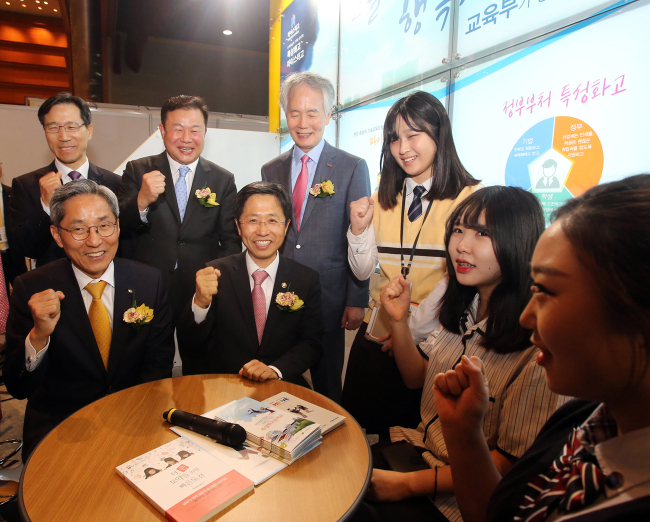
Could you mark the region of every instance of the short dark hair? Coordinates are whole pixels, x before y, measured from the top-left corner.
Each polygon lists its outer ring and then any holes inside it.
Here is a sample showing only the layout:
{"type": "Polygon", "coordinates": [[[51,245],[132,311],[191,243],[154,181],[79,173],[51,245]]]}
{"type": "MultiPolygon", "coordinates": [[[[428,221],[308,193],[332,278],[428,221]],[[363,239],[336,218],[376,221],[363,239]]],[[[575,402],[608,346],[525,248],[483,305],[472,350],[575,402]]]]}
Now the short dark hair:
{"type": "Polygon", "coordinates": [[[390,148],[392,142],[397,139],[396,122],[399,116],[413,131],[424,132],[433,139],[437,148],[433,164],[432,187],[425,197],[428,201],[450,199],[455,199],[465,187],[477,185],[480,181],[472,177],[464,168],[458,156],[453,140],[451,125],[447,112],[441,102],[431,94],[423,91],[416,91],[397,101],[388,112],[384,125],[382,150],[380,159],[381,175],[378,197],[382,209],[389,210],[397,205],[397,195],[402,191],[406,174],[393,157],[390,148]]]}
{"type": "Polygon", "coordinates": [[[77,106],[84,124],[87,126],[91,124],[92,118],[90,109],[87,103],[81,98],[73,95],[67,92],[62,92],[48,98],[39,108],[37,113],[40,122],[44,127],[44,118],[56,104],[69,104],[77,106]]]}
{"type": "Polygon", "coordinates": [[[263,181],[257,181],[243,187],[236,195],[234,203],[234,211],[235,219],[240,219],[247,200],[254,195],[268,195],[275,196],[280,204],[286,221],[289,222],[293,216],[292,207],[292,201],[288,194],[280,184],[263,181]]]}
{"type": "Polygon", "coordinates": [[[161,122],[164,127],[168,113],[179,109],[184,110],[197,109],[202,113],[206,128],[208,124],[208,108],[203,98],[197,96],[183,95],[179,95],[170,98],[167,102],[164,103],[161,109],[161,122]]]}
{"type": "Polygon", "coordinates": [[[645,364],[636,365],[637,371],[646,371],[650,354],[650,274],[647,267],[650,256],[650,174],[641,174],[591,188],[579,197],[568,201],[553,214],[572,246],[578,258],[598,283],[598,290],[601,295],[603,304],[614,327],[625,333],[637,333],[643,336],[645,343],[645,364]]]}
{"type": "Polygon", "coordinates": [[[65,216],[65,202],[73,197],[83,195],[97,195],[105,199],[116,219],[119,219],[119,207],[116,195],[107,187],[98,184],[92,180],[82,178],[75,181],[63,185],[55,191],[50,201],[50,219],[53,225],[58,228],[65,216]]]}
{"type": "Polygon", "coordinates": [[[446,224],[445,243],[449,285],[441,301],[439,320],[448,331],[462,333],[461,319],[477,294],[476,287],[467,287],[458,282],[448,249],[453,229],[461,222],[465,227],[481,230],[485,229],[490,237],[501,272],[501,278],[491,294],[487,309],[488,316],[482,344],[485,348],[504,353],[523,350],[529,346],[532,331],[521,327],[519,318],[531,297],[530,280],[530,263],[536,244],[544,229],[544,217],[540,203],[533,194],[516,187],[494,186],[480,189],[461,202],[448,219],[446,224]],[[478,225],[482,213],[486,221],[484,226],[478,225]]]}

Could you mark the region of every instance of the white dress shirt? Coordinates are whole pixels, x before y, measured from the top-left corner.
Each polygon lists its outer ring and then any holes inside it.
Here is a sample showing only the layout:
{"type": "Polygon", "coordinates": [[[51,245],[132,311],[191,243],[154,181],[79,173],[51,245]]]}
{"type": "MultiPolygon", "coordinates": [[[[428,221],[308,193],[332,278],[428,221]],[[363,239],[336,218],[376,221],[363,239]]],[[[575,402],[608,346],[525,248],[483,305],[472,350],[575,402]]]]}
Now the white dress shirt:
{"type": "MultiPolygon", "coordinates": [[[[108,313],[111,330],[113,330],[113,321],[114,305],[115,287],[114,264],[112,261],[100,278],[96,279],[91,278],[72,264],[73,271],[80,289],[87,314],[94,297],[84,288],[90,283],[95,283],[104,280],[107,284],[102,294],[102,301],[108,313]]],[[[49,346],[50,342],[49,338],[44,348],[37,353],[30,341],[28,333],[25,343],[26,367],[27,371],[33,371],[38,367],[42,358],[49,346]]]]}
{"type": "MultiPolygon", "coordinates": [[[[371,222],[367,227],[359,236],[355,236],[349,228],[347,235],[348,243],[348,260],[351,269],[357,279],[362,281],[368,279],[374,271],[378,263],[378,253],[375,236],[374,227],[371,222]]],[[[422,216],[426,213],[430,202],[424,198],[430,190],[432,185],[432,176],[419,185],[412,178],[406,177],[406,192],[405,207],[408,211],[413,200],[413,193],[416,186],[422,186],[425,190],[421,196],[422,208],[422,216]]]]}
{"type": "MultiPolygon", "coordinates": [[[[176,185],[180,177],[179,169],[184,166],[190,169],[185,176],[187,200],[189,200],[190,194],[197,165],[199,161],[200,157],[190,164],[185,165],[177,162],[167,153],[167,157],[172,175],[173,184],[176,185]]],[[[139,211],[140,217],[144,224],[148,222],[146,218],[149,208],[142,211],[139,211]]]]}
{"type": "MultiPolygon", "coordinates": [[[[251,294],[255,285],[252,275],[255,271],[261,270],[266,271],[268,276],[260,285],[264,293],[266,304],[266,314],[268,317],[268,311],[273,298],[273,290],[279,264],[279,256],[277,252],[275,258],[270,265],[263,269],[258,266],[252,259],[247,251],[245,255],[247,269],[249,277],[250,289],[251,294]]],[[[206,309],[199,308],[192,299],[192,310],[194,315],[194,319],[197,324],[202,323],[205,319],[210,308],[210,304],[206,309]]],[[[267,365],[274,370],[280,379],[282,379],[282,374],[275,366],[267,365]]]]}
{"type": "MultiPolygon", "coordinates": [[[[74,180],[69,177],[69,173],[73,171],[77,172],[82,176],[77,179],[88,179],[89,165],[89,161],[86,157],[85,163],[76,169],[73,169],[63,164],[57,159],[55,159],[55,166],[58,172],[61,172],[63,175],[61,181],[64,185],[74,180]]],[[[45,205],[42,199],[40,200],[43,210],[50,216],[50,207],[45,205]]]]}

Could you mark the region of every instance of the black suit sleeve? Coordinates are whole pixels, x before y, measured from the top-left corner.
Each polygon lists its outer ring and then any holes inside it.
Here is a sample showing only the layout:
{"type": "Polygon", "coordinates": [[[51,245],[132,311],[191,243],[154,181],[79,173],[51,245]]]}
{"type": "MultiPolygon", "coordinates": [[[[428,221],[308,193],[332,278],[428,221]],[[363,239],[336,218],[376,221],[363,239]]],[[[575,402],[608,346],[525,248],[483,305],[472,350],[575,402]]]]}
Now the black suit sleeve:
{"type": "Polygon", "coordinates": [[[221,208],[218,227],[219,231],[220,251],[219,259],[225,257],[242,252],[241,240],[235,223],[234,208],[234,202],[237,190],[233,177],[228,175],[228,182],[224,190],[222,198],[220,202],[221,208]]]}
{"type": "Polygon", "coordinates": [[[168,303],[167,292],[162,280],[162,275],[158,272],[156,299],[154,307],[154,317],[147,327],[149,330],[144,351],[145,355],[138,379],[143,383],[165,378],[171,377],[175,349],[174,345],[171,308],[168,303]]]}
{"type": "MultiPolygon", "coordinates": [[[[315,364],[320,358],[322,351],[322,338],[324,332],[321,299],[321,292],[318,273],[314,272],[309,287],[309,292],[305,297],[299,296],[305,303],[299,328],[300,336],[295,344],[286,350],[282,356],[267,364],[277,367],[282,374],[283,380],[296,382],[304,372],[315,364]]],[[[272,302],[270,306],[277,306],[272,302]]]]}
{"type": "Polygon", "coordinates": [[[190,301],[185,307],[177,324],[177,331],[176,329],[180,356],[183,361],[189,358],[200,359],[208,356],[208,341],[213,328],[216,324],[216,314],[212,313],[215,307],[214,301],[212,304],[205,319],[199,324],[196,323],[192,309],[192,302],[190,301]]]}
{"type": "Polygon", "coordinates": [[[118,197],[120,210],[120,226],[128,233],[134,232],[146,226],[141,220],[137,203],[137,198],[142,182],[142,176],[136,173],[132,162],[128,162],[122,177],[118,193],[118,197]]]}
{"type": "Polygon", "coordinates": [[[3,374],[7,389],[12,396],[18,399],[25,399],[37,388],[46,374],[49,360],[48,351],[43,354],[38,366],[33,372],[27,372],[25,365],[25,340],[34,325],[32,316],[28,303],[31,296],[20,278],[16,278],[10,302],[10,311],[7,323],[6,334],[6,357],[3,374]]]}
{"type": "Polygon", "coordinates": [[[37,259],[46,253],[52,242],[54,241],[50,231],[50,217],[43,209],[40,198],[40,189],[36,180],[36,190],[30,191],[26,184],[30,181],[20,178],[14,178],[12,185],[12,196],[9,210],[11,214],[10,220],[13,226],[12,235],[18,248],[23,256],[37,259]]]}

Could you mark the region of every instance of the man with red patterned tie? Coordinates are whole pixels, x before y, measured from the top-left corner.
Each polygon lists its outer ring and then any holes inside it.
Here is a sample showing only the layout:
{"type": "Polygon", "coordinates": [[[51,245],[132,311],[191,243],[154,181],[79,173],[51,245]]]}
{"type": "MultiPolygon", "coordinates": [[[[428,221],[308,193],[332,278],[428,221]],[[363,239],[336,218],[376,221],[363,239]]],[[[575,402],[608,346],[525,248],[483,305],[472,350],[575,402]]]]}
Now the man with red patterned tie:
{"type": "Polygon", "coordinates": [[[196,274],[196,293],[182,313],[177,330],[180,354],[184,361],[196,357],[208,361],[202,373],[238,373],[244,377],[256,381],[283,379],[306,387],[306,381],[301,375],[319,359],[322,349],[323,323],[321,309],[321,291],[318,272],[278,254],[291,222],[291,199],[279,184],[264,182],[256,182],[246,186],[237,194],[234,204],[235,221],[246,252],[214,260],[196,274]]]}
{"type": "Polygon", "coordinates": [[[68,93],[62,92],[47,99],[38,109],[38,118],[45,131],[46,143],[56,158],[50,165],[15,178],[12,185],[12,198],[10,210],[15,247],[19,249],[24,256],[35,259],[37,267],[65,256],[64,250],[56,245],[50,232],[50,211],[49,204],[54,191],[62,185],[81,178],[93,180],[100,185],[104,185],[116,193],[120,184],[121,177],[89,162],[86,153],[88,142],[92,137],[93,131],[90,108],[84,100],[68,93]]]}

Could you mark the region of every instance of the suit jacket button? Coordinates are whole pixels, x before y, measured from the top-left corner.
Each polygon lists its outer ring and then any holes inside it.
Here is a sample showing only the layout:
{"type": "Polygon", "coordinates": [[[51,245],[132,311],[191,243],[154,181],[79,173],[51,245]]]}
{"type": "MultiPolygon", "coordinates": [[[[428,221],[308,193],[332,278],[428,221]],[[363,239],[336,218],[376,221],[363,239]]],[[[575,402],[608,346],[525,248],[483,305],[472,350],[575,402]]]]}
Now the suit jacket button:
{"type": "Polygon", "coordinates": [[[299,249],[301,248],[301,245],[297,244],[299,245],[295,245],[297,246],[294,248],[299,249]]]}

